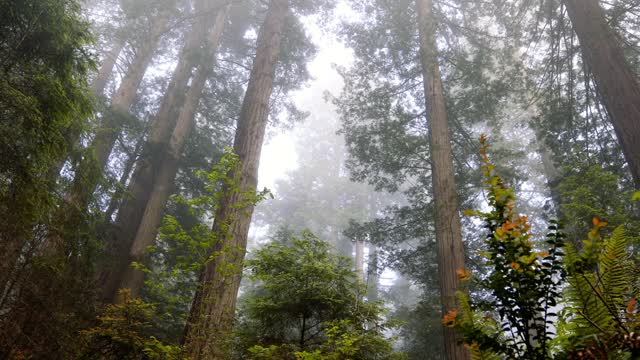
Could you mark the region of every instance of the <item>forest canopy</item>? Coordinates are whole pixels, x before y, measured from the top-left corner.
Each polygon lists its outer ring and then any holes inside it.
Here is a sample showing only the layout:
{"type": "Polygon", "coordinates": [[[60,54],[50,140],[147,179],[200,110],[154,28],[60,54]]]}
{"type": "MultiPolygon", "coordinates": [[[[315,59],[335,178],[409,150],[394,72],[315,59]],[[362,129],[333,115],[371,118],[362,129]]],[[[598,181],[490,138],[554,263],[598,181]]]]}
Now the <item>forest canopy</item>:
{"type": "Polygon", "coordinates": [[[640,0],[0,0],[0,359],[238,359],[327,360],[438,359],[634,359],[640,357],[640,65],[640,0]]]}

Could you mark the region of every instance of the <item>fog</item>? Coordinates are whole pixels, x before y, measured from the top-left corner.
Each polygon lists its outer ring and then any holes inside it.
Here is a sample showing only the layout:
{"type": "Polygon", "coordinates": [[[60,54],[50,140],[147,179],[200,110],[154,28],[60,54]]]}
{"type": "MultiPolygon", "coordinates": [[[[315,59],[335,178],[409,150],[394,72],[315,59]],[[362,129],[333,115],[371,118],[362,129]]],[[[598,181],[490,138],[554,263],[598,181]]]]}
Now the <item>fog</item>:
{"type": "Polygon", "coordinates": [[[29,0],[0,2],[0,260],[0,359],[204,359],[353,360],[634,358],[638,351],[638,274],[640,174],[640,25],[639,0],[259,0],[29,0]]]}

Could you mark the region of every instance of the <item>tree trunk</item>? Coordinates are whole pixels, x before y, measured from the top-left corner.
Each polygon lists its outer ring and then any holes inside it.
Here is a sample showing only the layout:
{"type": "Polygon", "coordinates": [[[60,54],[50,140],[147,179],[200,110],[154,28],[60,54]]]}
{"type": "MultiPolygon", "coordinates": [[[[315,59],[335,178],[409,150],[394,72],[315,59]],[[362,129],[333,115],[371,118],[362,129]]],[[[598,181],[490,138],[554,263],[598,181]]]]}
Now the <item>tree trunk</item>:
{"type": "Polygon", "coordinates": [[[378,251],[376,246],[370,243],[369,248],[369,257],[367,273],[367,299],[370,301],[377,301],[379,297],[378,290],[378,283],[379,279],[378,272],[378,251]]]}
{"type": "MultiPolygon", "coordinates": [[[[45,241],[43,248],[46,253],[56,252],[63,247],[64,236],[68,236],[64,231],[76,229],[86,214],[86,209],[96,187],[100,180],[101,175],[108,162],[108,157],[119,132],[116,124],[109,120],[113,116],[107,115],[103,123],[103,127],[93,140],[89,148],[94,153],[83,159],[77,170],[69,191],[65,196],[64,201],[54,216],[55,221],[45,241]],[[105,123],[109,123],[105,128],[105,123]]],[[[112,104],[113,111],[123,113],[128,112],[128,108],[134,100],[140,83],[157,47],[160,35],[165,31],[168,20],[166,14],[156,18],[150,31],[150,37],[143,45],[127,73],[114,97],[112,104]]]]}
{"type": "Polygon", "coordinates": [[[240,115],[234,143],[234,150],[240,159],[240,165],[234,172],[234,176],[238,181],[239,190],[223,198],[216,214],[212,231],[217,234],[219,241],[214,250],[214,258],[206,266],[202,274],[200,287],[194,299],[189,320],[185,332],[185,355],[195,360],[204,359],[225,359],[225,343],[233,325],[236,301],[246,247],[249,228],[254,207],[246,203],[243,193],[256,191],[260,156],[269,114],[269,103],[283,36],[285,19],[289,11],[289,0],[271,0],[267,14],[258,37],[258,46],[240,115]]]}
{"type": "Polygon", "coordinates": [[[553,209],[557,218],[562,218],[561,205],[561,198],[559,192],[558,186],[562,178],[562,175],[560,171],[557,167],[553,159],[552,150],[543,143],[539,141],[540,145],[539,152],[542,160],[543,170],[549,190],[553,204],[553,209]]]}
{"type": "Polygon", "coordinates": [[[123,168],[122,173],[118,181],[118,185],[111,197],[108,208],[104,211],[104,218],[106,223],[111,223],[113,215],[117,209],[124,195],[127,182],[130,177],[144,141],[145,135],[144,131],[137,141],[135,146],[132,152],[128,154],[128,158],[123,168]]]}
{"type": "MultiPolygon", "coordinates": [[[[185,103],[181,110],[157,176],[154,182],[154,186],[129,254],[129,263],[134,262],[146,262],[147,249],[155,240],[158,228],[161,223],[167,201],[173,192],[175,178],[177,174],[180,160],[184,146],[194,125],[196,111],[206,82],[214,66],[216,54],[221,40],[229,7],[227,5],[217,13],[213,28],[209,36],[209,48],[208,55],[198,67],[190,88],[187,93],[185,103]]],[[[130,288],[132,297],[139,297],[144,280],[144,273],[129,265],[120,283],[120,288],[130,288]]]]}
{"type": "Polygon", "coordinates": [[[106,114],[103,118],[99,129],[89,148],[92,152],[92,156],[85,158],[78,168],[69,198],[81,210],[85,209],[99,181],[100,177],[107,165],[111,153],[121,129],[120,119],[129,114],[129,110],[137,95],[137,91],[156,50],[161,35],[166,29],[169,19],[166,13],[155,18],[149,36],[138,51],[134,60],[113,97],[110,108],[113,114],[106,114]]]}
{"type": "Polygon", "coordinates": [[[125,39],[118,36],[117,35],[111,49],[107,52],[98,72],[91,84],[91,89],[96,96],[103,96],[106,85],[113,72],[116,63],[118,58],[126,43],[125,39]]]}
{"type": "Polygon", "coordinates": [[[564,0],[575,31],[580,41],[584,59],[593,73],[600,97],[610,115],[611,120],[637,188],[640,188],[640,87],[636,75],[625,58],[616,36],[608,24],[603,10],[597,0],[564,0]]]}
{"type": "Polygon", "coordinates": [[[364,242],[360,239],[355,239],[355,269],[357,276],[360,281],[366,281],[364,274],[364,242]]]}
{"type": "MultiPolygon", "coordinates": [[[[104,96],[104,91],[107,83],[112,74],[114,68],[118,58],[127,42],[118,36],[114,41],[112,48],[108,50],[98,72],[90,85],[91,90],[95,96],[100,98],[104,96]]],[[[65,155],[58,159],[50,169],[50,177],[53,181],[53,183],[57,182],[64,164],[68,159],[68,155],[75,146],[79,143],[81,134],[81,129],[74,129],[65,133],[66,142],[68,149],[65,153],[65,155]]]]}
{"type": "MultiPolygon", "coordinates": [[[[458,289],[459,283],[456,270],[464,267],[464,250],[461,232],[461,223],[459,214],[452,155],[452,150],[447,117],[444,94],[438,60],[438,52],[436,42],[436,28],[432,0],[417,0],[417,8],[419,24],[420,48],[420,55],[423,74],[424,89],[430,130],[430,142],[432,169],[433,196],[436,212],[435,226],[438,255],[438,264],[442,306],[444,313],[457,307],[455,294],[458,289]]],[[[458,344],[455,330],[448,328],[444,328],[444,341],[446,357],[450,360],[457,359],[469,359],[469,353],[462,345],[458,344]]]]}
{"type": "MultiPolygon", "coordinates": [[[[112,234],[108,235],[106,246],[108,264],[104,264],[99,272],[98,281],[102,291],[102,297],[105,302],[112,302],[117,300],[117,294],[122,276],[129,266],[128,257],[130,248],[144,214],[153,186],[153,182],[158,173],[174,125],[183,103],[186,90],[197,57],[196,53],[203,46],[209,17],[205,16],[198,16],[198,20],[193,26],[187,37],[185,45],[164,96],[159,110],[155,117],[149,136],[137,161],[128,189],[128,196],[123,201],[118,212],[112,234]]],[[[199,0],[196,4],[196,13],[201,14],[212,10],[211,1],[199,0]]]]}
{"type": "MultiPolygon", "coordinates": [[[[3,249],[0,253],[0,311],[4,310],[2,306],[12,291],[17,263],[24,246],[26,242],[25,237],[30,235],[17,229],[11,225],[6,228],[13,230],[5,232],[12,234],[9,241],[0,241],[3,245],[3,249]]],[[[122,39],[116,38],[112,47],[105,55],[105,58],[95,78],[90,85],[90,89],[94,92],[96,96],[102,96],[106,85],[115,65],[116,61],[126,42],[122,39]]],[[[66,154],[53,162],[48,176],[51,180],[51,191],[55,191],[55,184],[67,158],[66,154]]],[[[73,131],[66,134],[67,143],[68,149],[66,153],[76,144],[80,135],[80,131],[73,131]]],[[[48,240],[43,246],[47,246],[48,240]]]]}
{"type": "MultiPolygon", "coordinates": [[[[41,245],[37,240],[37,235],[33,228],[28,231],[13,231],[10,242],[0,238],[3,248],[0,252],[0,318],[0,358],[14,358],[19,356],[13,340],[38,337],[43,329],[40,324],[51,316],[51,304],[62,306],[56,297],[52,297],[61,287],[55,276],[44,278],[42,271],[43,267],[33,262],[34,257],[38,255],[47,255],[61,248],[49,245],[61,245],[62,227],[67,225],[70,218],[77,224],[81,224],[86,214],[63,210],[68,208],[67,203],[62,203],[60,210],[56,209],[53,214],[54,220],[49,229],[50,233],[41,245]],[[40,301],[44,299],[51,303],[33,305],[33,301],[40,301]]],[[[90,86],[91,91],[98,97],[103,96],[104,89],[113,70],[117,59],[125,44],[124,40],[118,38],[106,54],[101,66],[90,86]]],[[[50,181],[49,190],[55,193],[57,180],[71,150],[78,143],[81,132],[79,128],[73,128],[65,132],[66,148],[56,160],[50,165],[47,177],[50,181]]],[[[22,194],[17,193],[15,199],[31,192],[27,191],[22,194]]],[[[78,227],[70,226],[66,230],[76,231],[78,227]]],[[[45,261],[53,259],[46,256],[45,261]]],[[[11,224],[11,220],[3,219],[11,224]]]]}

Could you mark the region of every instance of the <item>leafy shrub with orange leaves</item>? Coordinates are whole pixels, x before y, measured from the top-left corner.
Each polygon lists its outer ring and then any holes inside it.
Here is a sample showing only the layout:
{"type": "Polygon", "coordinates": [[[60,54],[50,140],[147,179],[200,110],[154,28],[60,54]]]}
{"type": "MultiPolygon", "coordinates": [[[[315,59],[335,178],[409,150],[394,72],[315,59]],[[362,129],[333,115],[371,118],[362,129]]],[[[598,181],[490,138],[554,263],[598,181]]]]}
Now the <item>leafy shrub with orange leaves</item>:
{"type": "Polygon", "coordinates": [[[468,269],[459,269],[458,276],[464,282],[474,281],[491,295],[490,299],[473,302],[469,296],[462,292],[458,295],[463,309],[452,311],[445,315],[442,323],[461,332],[468,347],[478,359],[493,356],[509,358],[542,359],[550,357],[551,341],[554,333],[549,325],[557,315],[553,311],[561,292],[564,271],[562,263],[564,236],[556,223],[552,223],[545,241],[547,249],[539,251],[534,243],[528,218],[518,213],[515,194],[495,172],[495,167],[489,160],[487,139],[483,136],[481,140],[482,171],[486,179],[490,212],[469,211],[465,214],[481,218],[487,231],[482,253],[486,267],[491,270],[487,276],[475,278],[468,269]]]}
{"type": "MultiPolygon", "coordinates": [[[[564,237],[557,222],[552,222],[546,240],[546,250],[538,250],[532,240],[531,228],[526,217],[517,213],[514,193],[494,171],[495,167],[489,160],[487,139],[483,136],[481,140],[482,170],[486,178],[490,212],[466,211],[467,215],[477,216],[483,220],[488,231],[483,252],[490,275],[476,279],[468,269],[458,269],[458,277],[464,282],[474,281],[493,296],[490,300],[475,302],[464,292],[459,292],[460,308],[451,311],[443,317],[443,324],[459,331],[475,359],[640,359],[640,314],[637,303],[640,292],[640,268],[632,256],[633,238],[627,235],[625,226],[618,226],[609,237],[603,239],[601,233],[609,224],[597,217],[593,218],[593,226],[579,252],[573,244],[565,244],[564,237]]],[[[633,201],[640,199],[638,192],[633,201]]]]}

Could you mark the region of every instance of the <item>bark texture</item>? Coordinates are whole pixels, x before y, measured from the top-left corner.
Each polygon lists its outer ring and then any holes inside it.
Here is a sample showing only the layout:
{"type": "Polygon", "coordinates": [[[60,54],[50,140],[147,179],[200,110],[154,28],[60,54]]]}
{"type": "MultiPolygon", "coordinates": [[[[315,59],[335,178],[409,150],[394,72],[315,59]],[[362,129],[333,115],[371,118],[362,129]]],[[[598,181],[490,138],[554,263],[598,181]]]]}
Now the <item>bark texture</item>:
{"type": "MultiPolygon", "coordinates": [[[[63,202],[53,215],[46,224],[49,232],[40,245],[37,234],[32,227],[27,231],[19,226],[19,221],[14,225],[11,220],[3,219],[8,225],[1,226],[0,243],[2,247],[0,254],[0,358],[12,359],[21,357],[21,340],[27,339],[32,348],[38,348],[43,346],[47,338],[42,336],[42,332],[48,330],[44,324],[50,324],[51,310],[56,309],[62,313],[69,312],[73,302],[64,302],[55,296],[66,288],[54,277],[42,277],[44,266],[33,262],[35,256],[44,256],[47,262],[57,256],[67,261],[66,266],[73,266],[74,259],[66,256],[69,249],[64,247],[62,233],[64,227],[68,226],[67,232],[81,232],[75,224],[81,224],[87,213],[78,212],[66,202],[63,202]],[[45,298],[46,305],[39,303],[45,298]],[[11,236],[5,237],[6,232],[11,236]]],[[[107,52],[99,70],[90,86],[90,90],[98,97],[102,97],[107,83],[111,75],[117,59],[125,44],[124,39],[118,38],[107,52]]],[[[72,128],[65,133],[66,149],[50,167],[47,177],[51,179],[49,191],[55,191],[55,185],[71,149],[78,143],[81,133],[80,128],[72,128]]],[[[16,192],[13,201],[23,202],[20,198],[23,192],[16,192]]],[[[51,345],[50,349],[55,349],[55,345],[51,345]]],[[[28,191],[23,193],[30,195],[28,191]]]]}
{"type": "Polygon", "coordinates": [[[136,55],[113,98],[110,106],[112,114],[108,114],[102,119],[99,130],[90,145],[92,154],[80,164],[68,199],[82,211],[87,207],[88,202],[92,195],[107,164],[111,153],[121,129],[121,118],[128,115],[131,106],[136,98],[138,89],[146,71],[157,49],[160,38],[166,29],[169,19],[165,12],[154,19],[148,37],[139,48],[136,55]]]}
{"type": "Polygon", "coordinates": [[[561,172],[557,167],[553,159],[552,149],[543,144],[541,146],[539,151],[543,167],[543,170],[553,203],[556,218],[562,218],[562,211],[561,207],[562,201],[559,191],[558,186],[562,178],[561,172]]]}
{"type": "MultiPolygon", "coordinates": [[[[80,227],[86,216],[86,210],[90,200],[101,178],[102,173],[107,164],[110,153],[119,132],[119,127],[113,120],[113,116],[108,114],[102,120],[101,127],[89,147],[89,154],[81,161],[75,174],[74,179],[60,206],[54,215],[54,219],[42,248],[43,253],[52,254],[58,253],[64,246],[65,237],[74,236],[73,232],[80,227]]],[[[111,107],[115,113],[126,113],[134,100],[140,83],[157,47],[160,36],[166,29],[169,17],[162,15],[156,18],[152,24],[148,37],[137,53],[136,57],[127,72],[113,98],[111,107]]],[[[79,133],[74,135],[74,139],[69,146],[78,141],[79,133]]],[[[60,161],[57,174],[65,161],[60,161]]]]}
{"type": "Polygon", "coordinates": [[[619,41],[607,22],[604,12],[597,0],[564,0],[575,31],[580,41],[584,59],[593,74],[600,97],[610,115],[611,120],[634,180],[636,188],[640,188],[640,87],[636,75],[625,58],[619,41]]]}
{"type": "Polygon", "coordinates": [[[379,264],[378,263],[378,251],[376,246],[372,244],[369,244],[369,254],[367,274],[367,299],[370,301],[377,301],[379,297],[378,288],[378,284],[379,280],[378,271],[379,264]]]}
{"type": "MultiPolygon", "coordinates": [[[[117,302],[117,293],[122,277],[129,266],[128,255],[139,225],[142,219],[153,188],[153,181],[158,174],[169,139],[185,97],[187,86],[197,59],[196,53],[203,47],[208,24],[212,20],[207,16],[198,16],[196,22],[188,34],[187,38],[171,80],[166,90],[159,110],[154,119],[148,138],[136,163],[132,177],[128,187],[128,195],[121,203],[112,232],[107,240],[106,250],[109,263],[102,267],[99,274],[99,284],[102,290],[102,297],[105,302],[117,302]]],[[[198,15],[211,11],[213,1],[197,0],[195,10],[198,15]]]]}
{"type": "Polygon", "coordinates": [[[127,154],[127,160],[124,166],[115,191],[110,200],[108,208],[104,211],[104,218],[107,222],[111,222],[114,214],[119,206],[124,195],[127,183],[130,177],[138,155],[144,142],[144,133],[137,141],[133,150],[127,154]]]}
{"type": "MultiPolygon", "coordinates": [[[[174,189],[174,183],[179,167],[179,163],[184,146],[187,141],[194,126],[195,115],[206,82],[215,64],[215,59],[222,36],[229,7],[227,5],[216,14],[214,25],[209,35],[208,44],[209,54],[198,67],[189,89],[186,95],[184,104],[181,110],[163,159],[160,165],[160,169],[154,181],[154,186],[134,240],[129,255],[129,262],[146,262],[147,248],[153,244],[163,217],[166,204],[174,189]]],[[[129,265],[120,283],[120,288],[130,288],[132,297],[139,297],[144,280],[144,273],[129,265]]]]}
{"type": "Polygon", "coordinates": [[[355,268],[357,275],[360,280],[364,282],[366,281],[364,271],[364,247],[365,249],[364,241],[356,239],[355,244],[355,268]]]}
{"type": "MultiPolygon", "coordinates": [[[[90,84],[90,88],[94,95],[99,98],[103,97],[105,88],[113,72],[116,63],[119,56],[126,44],[126,40],[120,37],[116,37],[112,46],[106,53],[103,61],[96,76],[90,84]]],[[[68,160],[68,154],[72,148],[79,143],[81,134],[81,129],[77,128],[67,132],[65,136],[68,149],[65,153],[50,169],[50,177],[55,182],[56,182],[66,161],[68,160]]]]}
{"type": "Polygon", "coordinates": [[[239,192],[235,192],[224,198],[215,216],[213,231],[218,235],[219,241],[214,250],[213,259],[206,266],[202,274],[200,287],[194,299],[189,320],[185,332],[185,356],[195,360],[204,359],[226,359],[224,343],[233,325],[237,294],[241,277],[242,266],[246,250],[247,238],[254,206],[247,205],[243,193],[256,191],[259,162],[269,111],[269,104],[282,41],[285,19],[289,11],[289,0],[271,0],[267,14],[258,36],[258,46],[238,123],[233,149],[240,159],[240,164],[234,175],[238,180],[239,192]]]}
{"type": "Polygon", "coordinates": [[[125,39],[117,36],[114,40],[112,47],[105,55],[105,57],[96,75],[96,77],[91,84],[92,91],[98,96],[103,96],[104,90],[109,79],[110,78],[118,58],[126,43],[125,39]]]}
{"type": "MultiPolygon", "coordinates": [[[[459,281],[456,270],[464,267],[464,249],[461,233],[461,223],[459,213],[452,154],[452,149],[445,103],[444,93],[438,59],[438,53],[436,41],[436,28],[432,0],[417,0],[417,8],[419,24],[420,53],[423,76],[424,88],[430,133],[430,142],[432,169],[433,195],[436,211],[435,225],[438,254],[438,264],[442,306],[444,313],[457,307],[455,293],[458,289],[459,281]]],[[[444,328],[444,343],[446,358],[450,360],[457,359],[469,359],[469,353],[458,341],[454,329],[444,328]]]]}

